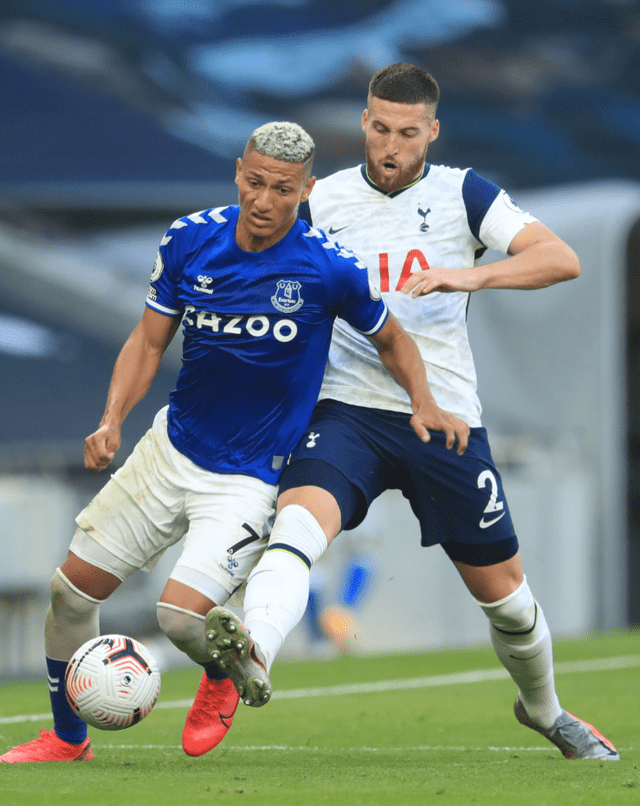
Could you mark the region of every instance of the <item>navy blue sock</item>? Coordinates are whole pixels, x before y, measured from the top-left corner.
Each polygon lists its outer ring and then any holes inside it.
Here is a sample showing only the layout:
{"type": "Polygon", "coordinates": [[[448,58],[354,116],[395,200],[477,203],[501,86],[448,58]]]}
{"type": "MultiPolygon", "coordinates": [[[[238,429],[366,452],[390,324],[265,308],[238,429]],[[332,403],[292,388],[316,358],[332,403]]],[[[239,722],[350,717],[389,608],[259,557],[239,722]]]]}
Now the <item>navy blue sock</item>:
{"type": "Polygon", "coordinates": [[[71,707],[66,697],[64,681],[65,671],[69,662],[54,660],[47,657],[46,661],[48,673],[48,682],[55,732],[59,738],[71,744],[81,744],[87,736],[87,724],[77,716],[71,707]]]}
{"type": "Polygon", "coordinates": [[[204,668],[206,674],[209,679],[216,680],[222,680],[228,678],[228,675],[223,670],[216,662],[212,660],[205,664],[201,664],[204,668]]]}

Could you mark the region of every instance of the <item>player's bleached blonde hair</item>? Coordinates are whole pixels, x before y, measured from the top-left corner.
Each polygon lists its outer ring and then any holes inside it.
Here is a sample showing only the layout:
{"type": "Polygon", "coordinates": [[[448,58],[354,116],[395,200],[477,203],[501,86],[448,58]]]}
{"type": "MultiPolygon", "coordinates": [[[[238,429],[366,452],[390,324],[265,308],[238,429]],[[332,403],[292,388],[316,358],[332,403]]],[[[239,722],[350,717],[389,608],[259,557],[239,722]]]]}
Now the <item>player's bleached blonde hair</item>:
{"type": "Polygon", "coordinates": [[[308,133],[296,123],[290,122],[269,122],[257,128],[252,134],[247,143],[245,151],[253,150],[262,155],[286,162],[303,165],[310,173],[313,161],[315,146],[314,142],[308,133]]]}

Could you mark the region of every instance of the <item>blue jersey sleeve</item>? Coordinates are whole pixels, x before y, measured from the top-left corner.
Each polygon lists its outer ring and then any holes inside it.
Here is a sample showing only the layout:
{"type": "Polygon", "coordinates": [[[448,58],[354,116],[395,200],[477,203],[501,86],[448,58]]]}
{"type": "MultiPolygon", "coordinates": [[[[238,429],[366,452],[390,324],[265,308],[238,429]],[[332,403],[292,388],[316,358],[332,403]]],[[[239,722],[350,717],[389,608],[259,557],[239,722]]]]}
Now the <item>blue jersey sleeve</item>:
{"type": "Polygon", "coordinates": [[[181,270],[180,259],[180,244],[181,218],[173,224],[162,238],[152,271],[149,290],[146,301],[146,305],[159,312],[169,316],[175,316],[181,312],[181,304],[179,298],[179,286],[178,282],[181,270]]]}
{"type": "Polygon", "coordinates": [[[373,335],[382,328],[388,316],[388,309],[379,291],[370,281],[366,265],[352,252],[327,239],[324,245],[331,267],[329,273],[328,291],[330,305],[334,314],[343,319],[355,329],[365,335],[373,335]]]}
{"type": "Polygon", "coordinates": [[[467,217],[470,229],[474,237],[480,242],[480,229],[485,216],[489,208],[493,204],[501,189],[494,183],[482,177],[470,169],[463,180],[462,193],[467,213],[467,217]]]}

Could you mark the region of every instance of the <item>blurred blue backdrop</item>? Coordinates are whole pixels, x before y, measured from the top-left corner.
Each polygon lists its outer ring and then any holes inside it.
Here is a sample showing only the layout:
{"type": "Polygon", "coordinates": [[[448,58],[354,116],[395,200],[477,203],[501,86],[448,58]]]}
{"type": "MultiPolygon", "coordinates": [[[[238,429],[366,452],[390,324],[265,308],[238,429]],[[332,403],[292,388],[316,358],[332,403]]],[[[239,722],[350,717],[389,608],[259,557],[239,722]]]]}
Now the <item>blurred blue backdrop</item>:
{"type": "MultiPolygon", "coordinates": [[[[0,476],[49,473],[74,487],[82,504],[106,479],[85,473],[82,462],[83,439],[100,420],[112,367],[120,347],[142,313],[148,280],[160,237],[174,218],[200,209],[235,202],[234,164],[253,128],[271,119],[295,120],[309,131],[318,145],[315,172],[318,177],[363,160],[360,120],[372,72],[395,61],[409,61],[427,68],[439,82],[441,135],[428,152],[432,162],[474,169],[514,193],[604,180],[640,182],[640,5],[633,0],[357,0],[6,0],[0,6],[0,425],[0,476]]],[[[629,371],[629,395],[631,568],[640,568],[640,416],[632,413],[640,407],[640,372],[629,371]]],[[[179,363],[179,349],[169,353],[151,391],[125,422],[121,462],[170,392],[179,363]]],[[[640,283],[629,281],[629,368],[640,367],[640,283]]],[[[640,622],[640,590],[632,585],[630,613],[640,622]]],[[[640,226],[636,224],[628,261],[638,263],[640,226]]]]}

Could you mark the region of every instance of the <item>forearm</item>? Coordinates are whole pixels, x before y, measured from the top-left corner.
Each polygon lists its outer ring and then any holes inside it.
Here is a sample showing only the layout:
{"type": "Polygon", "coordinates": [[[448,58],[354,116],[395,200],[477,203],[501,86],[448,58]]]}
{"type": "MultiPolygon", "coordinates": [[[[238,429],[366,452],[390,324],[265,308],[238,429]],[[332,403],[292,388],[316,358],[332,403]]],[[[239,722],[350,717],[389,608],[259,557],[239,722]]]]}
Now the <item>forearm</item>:
{"type": "Polygon", "coordinates": [[[471,293],[481,289],[513,289],[530,290],[544,288],[579,276],[580,268],[578,257],[570,247],[540,223],[526,225],[513,239],[509,248],[510,257],[495,262],[466,269],[434,268],[414,273],[402,288],[403,293],[410,294],[415,298],[435,292],[462,292],[471,293]]]}
{"type": "Polygon", "coordinates": [[[391,316],[379,338],[373,337],[372,341],[378,350],[381,361],[397,383],[404,388],[409,396],[413,412],[411,419],[411,425],[420,439],[426,442],[430,440],[429,429],[445,432],[446,446],[449,450],[458,444],[458,455],[464,453],[468,442],[469,430],[467,424],[447,412],[440,409],[430,390],[423,361],[417,346],[396,321],[391,316]]]}
{"type": "Polygon", "coordinates": [[[396,335],[392,344],[378,347],[381,361],[393,378],[407,393],[410,399],[414,413],[422,406],[436,404],[428,384],[424,363],[415,342],[404,333],[396,335]]]}
{"type": "Polygon", "coordinates": [[[105,410],[99,426],[107,424],[119,427],[133,408],[145,395],[150,387],[159,366],[164,350],[149,345],[141,337],[138,328],[131,335],[123,347],[115,364],[109,388],[105,410]]]}
{"type": "Polygon", "coordinates": [[[493,288],[530,290],[547,287],[556,283],[576,278],[580,271],[578,259],[572,249],[566,244],[560,241],[546,241],[533,244],[525,250],[506,259],[476,267],[470,270],[474,276],[476,289],[493,288]]]}

